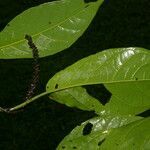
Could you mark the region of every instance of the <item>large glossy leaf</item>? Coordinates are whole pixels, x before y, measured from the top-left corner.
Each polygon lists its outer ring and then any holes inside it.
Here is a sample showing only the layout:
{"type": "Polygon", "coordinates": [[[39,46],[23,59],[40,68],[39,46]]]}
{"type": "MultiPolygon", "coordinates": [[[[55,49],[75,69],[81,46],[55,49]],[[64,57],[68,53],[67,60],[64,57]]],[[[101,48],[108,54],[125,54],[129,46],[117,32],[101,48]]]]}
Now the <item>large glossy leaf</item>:
{"type": "MultiPolygon", "coordinates": [[[[62,71],[58,73],[51,79],[49,81],[47,85],[47,91],[55,92],[51,96],[55,99],[64,103],[68,105],[68,100],[64,101],[64,99],[68,99],[68,97],[63,98],[63,92],[69,91],[70,95],[79,91],[74,87],[79,87],[83,85],[87,85],[98,84],[103,83],[106,87],[112,94],[110,101],[104,106],[99,105],[101,110],[99,113],[104,113],[106,112],[112,114],[120,114],[124,115],[129,114],[133,115],[144,111],[150,108],[150,51],[140,48],[134,48],[124,48],[110,49],[96,54],[83,59],[62,71]],[[62,93],[59,95],[59,91],[62,93]]],[[[77,97],[78,101],[82,101],[82,105],[87,106],[86,101],[89,105],[86,94],[80,91],[77,97]]],[[[76,105],[72,103],[72,107],[73,106],[80,108],[80,104],[76,105]]],[[[93,102],[92,98],[90,99],[95,105],[95,98],[93,102]]],[[[72,101],[75,100],[73,96],[72,101]]],[[[97,108],[92,109],[98,110],[97,108]]],[[[69,100],[70,104],[71,100],[69,100]]]]}
{"type": "Polygon", "coordinates": [[[99,0],[95,2],[88,3],[84,3],[84,0],[62,0],[58,1],[51,2],[29,9],[25,11],[10,22],[0,34],[0,59],[19,58],[32,58],[32,53],[24,38],[26,33],[32,36],[35,43],[39,50],[40,57],[42,57],[54,54],[68,47],[78,39],[83,33],[90,23],[97,11],[99,7],[103,0],[99,0]]]}
{"type": "Polygon", "coordinates": [[[120,150],[124,148],[125,149],[134,149],[134,146],[138,149],[137,145],[138,146],[144,147],[145,146],[140,144],[148,144],[148,137],[150,132],[148,130],[148,126],[150,123],[148,120],[137,117],[112,117],[114,118],[108,117],[104,118],[102,117],[98,117],[89,120],[76,127],[69,135],[65,137],[61,143],[59,145],[57,149],[60,150],[64,149],[67,150],[77,149],[84,150],[88,149],[91,150],[100,150],[98,149],[105,150],[120,150]],[[140,138],[140,134],[142,138],[141,140],[140,138]],[[132,144],[136,144],[133,146],[132,144]]]}

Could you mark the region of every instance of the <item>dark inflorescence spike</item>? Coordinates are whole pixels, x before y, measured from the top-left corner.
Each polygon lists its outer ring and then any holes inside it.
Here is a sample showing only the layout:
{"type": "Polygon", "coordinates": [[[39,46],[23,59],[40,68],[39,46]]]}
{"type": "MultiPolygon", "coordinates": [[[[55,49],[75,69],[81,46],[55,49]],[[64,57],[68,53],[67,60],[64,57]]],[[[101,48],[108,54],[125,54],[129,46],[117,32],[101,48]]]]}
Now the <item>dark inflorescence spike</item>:
{"type": "Polygon", "coordinates": [[[25,38],[28,42],[29,47],[32,49],[32,53],[34,61],[33,64],[33,74],[30,86],[29,87],[26,95],[25,100],[31,99],[37,86],[37,84],[39,80],[39,77],[40,67],[38,59],[39,61],[39,54],[38,50],[36,46],[33,42],[32,37],[29,35],[25,35],[25,38]]]}

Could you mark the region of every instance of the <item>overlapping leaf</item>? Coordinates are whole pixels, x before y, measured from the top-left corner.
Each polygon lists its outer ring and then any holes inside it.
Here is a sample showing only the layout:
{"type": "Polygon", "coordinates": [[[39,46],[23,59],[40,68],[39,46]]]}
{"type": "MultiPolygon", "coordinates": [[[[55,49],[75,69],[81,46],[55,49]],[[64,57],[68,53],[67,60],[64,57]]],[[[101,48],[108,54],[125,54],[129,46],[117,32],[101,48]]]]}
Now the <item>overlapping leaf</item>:
{"type": "Polygon", "coordinates": [[[0,59],[21,58],[32,58],[32,53],[24,38],[26,33],[32,36],[35,43],[39,50],[40,57],[42,57],[54,54],[68,47],[78,39],[83,33],[90,23],[97,11],[99,7],[103,0],[99,0],[95,2],[88,3],[84,3],[84,0],[61,0],[59,1],[49,2],[33,8],[28,9],[11,21],[0,34],[0,59]]]}
{"type": "Polygon", "coordinates": [[[109,149],[114,150],[129,149],[138,149],[139,147],[148,148],[150,139],[149,137],[150,131],[148,131],[150,123],[150,119],[143,119],[139,117],[98,117],[89,120],[76,127],[69,135],[65,137],[61,143],[59,145],[57,149],[60,150],[64,149],[69,150],[78,149],[83,150],[87,149],[94,150],[100,150],[98,149],[104,150],[109,149]]]}
{"type": "MultiPolygon", "coordinates": [[[[77,87],[85,85],[99,84],[103,83],[106,87],[112,94],[110,101],[105,106],[99,105],[100,110],[99,113],[120,114],[124,115],[129,114],[133,115],[144,111],[150,108],[150,51],[140,48],[130,48],[120,48],[107,50],[88,57],[81,60],[69,67],[62,71],[58,73],[52,78],[49,81],[47,85],[47,91],[53,91],[52,98],[65,104],[76,107],[81,108],[81,103],[88,109],[85,110],[91,110],[92,102],[96,107],[95,98],[94,101],[87,93],[80,91],[79,93],[77,87]],[[65,94],[69,91],[69,96],[65,94]],[[77,100],[79,103],[78,104],[75,102],[73,102],[77,100]],[[77,92],[79,94],[73,94],[77,92]],[[90,97],[90,100],[86,98],[90,97]]],[[[98,109],[94,106],[93,110],[97,111],[98,109]]]]}

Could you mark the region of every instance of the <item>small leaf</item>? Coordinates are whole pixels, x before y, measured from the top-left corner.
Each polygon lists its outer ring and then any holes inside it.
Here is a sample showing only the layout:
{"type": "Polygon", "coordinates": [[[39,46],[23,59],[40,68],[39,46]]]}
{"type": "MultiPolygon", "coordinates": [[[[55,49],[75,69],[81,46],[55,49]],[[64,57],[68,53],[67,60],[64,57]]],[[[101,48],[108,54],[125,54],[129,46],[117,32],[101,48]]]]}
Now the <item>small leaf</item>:
{"type": "Polygon", "coordinates": [[[32,58],[32,53],[28,46],[28,45],[24,38],[26,34],[33,36],[33,40],[39,50],[40,57],[49,56],[47,55],[52,55],[63,50],[67,48],[71,45],[81,36],[88,26],[95,15],[100,5],[102,4],[103,0],[99,0],[95,2],[88,3],[88,8],[87,5],[83,0],[60,0],[62,1],[57,1],[46,3],[36,7],[31,8],[25,11],[10,22],[0,34],[0,59],[24,58],[32,58]]]}
{"type": "MultiPolygon", "coordinates": [[[[75,128],[69,135],[65,137],[59,145],[57,149],[58,150],[62,150],[62,149],[64,146],[66,150],[71,150],[75,149],[72,147],[76,147],[77,149],[86,150],[86,149],[95,150],[99,149],[107,142],[107,138],[110,142],[112,139],[109,140],[109,137],[114,137],[110,135],[113,135],[115,131],[119,131],[123,132],[122,128],[123,129],[126,129],[126,132],[122,134],[123,133],[116,134],[114,138],[116,140],[113,140],[115,146],[115,143],[118,143],[123,145],[125,143],[119,143],[119,141],[127,142],[121,137],[125,137],[124,135],[129,131],[130,133],[130,129],[132,125],[132,121],[135,126],[139,122],[145,120],[139,117],[97,117],[95,118],[88,120],[75,128]],[[84,131],[88,124],[92,124],[92,129],[91,129],[89,134],[85,135],[83,135],[83,131],[84,131]],[[118,139],[117,136],[120,136],[118,139]],[[130,128],[128,127],[129,125],[130,127],[130,128]]],[[[112,146],[104,147],[107,149],[113,149],[113,144],[112,146]]],[[[140,131],[136,130],[136,134],[138,134],[139,132],[140,131]]],[[[147,127],[142,130],[146,130],[148,128],[147,127]]],[[[144,138],[143,137],[142,142],[144,142],[144,138]]],[[[139,136],[141,134],[137,135],[139,136]]]]}
{"type": "Polygon", "coordinates": [[[112,115],[120,114],[125,115],[134,115],[144,111],[150,108],[150,74],[150,51],[140,48],[134,48],[122,48],[110,49],[96,54],[83,59],[62,71],[58,73],[53,77],[49,81],[47,85],[47,91],[53,92],[53,99],[72,107],[76,107],[84,110],[83,107],[89,108],[85,110],[91,110],[92,107],[87,107],[87,105],[91,106],[92,103],[95,104],[97,99],[90,97],[86,91],[78,91],[77,87],[85,85],[99,84],[103,83],[112,95],[110,100],[104,107],[100,104],[94,106],[93,110],[95,110],[98,114],[101,113],[101,114],[108,113],[112,115]],[[58,89],[54,89],[56,83],[60,85],[58,89]],[[65,95],[66,89],[69,95],[65,95]],[[75,97],[69,96],[70,95],[75,95],[75,97]],[[73,102],[76,98],[77,102],[73,102]],[[88,104],[90,100],[91,104],[88,104]],[[59,94],[61,90],[61,95],[59,94]],[[80,106],[82,102],[82,107],[80,106]],[[57,93],[54,92],[57,91],[57,93]]]}

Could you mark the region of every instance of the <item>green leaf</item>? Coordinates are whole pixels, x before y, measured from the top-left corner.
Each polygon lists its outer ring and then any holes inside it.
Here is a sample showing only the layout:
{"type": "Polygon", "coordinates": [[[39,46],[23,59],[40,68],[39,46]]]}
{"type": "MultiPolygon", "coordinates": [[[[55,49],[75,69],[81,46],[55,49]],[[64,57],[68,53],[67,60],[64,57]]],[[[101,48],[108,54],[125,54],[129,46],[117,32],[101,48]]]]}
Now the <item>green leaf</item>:
{"type": "MultiPolygon", "coordinates": [[[[146,141],[147,136],[145,137],[142,136],[140,143],[139,143],[135,140],[140,136],[141,132],[141,131],[145,131],[148,130],[148,126],[146,123],[145,119],[138,117],[96,117],[85,122],[75,128],[69,135],[65,137],[61,143],[59,145],[57,149],[60,150],[64,149],[67,150],[77,149],[84,150],[88,149],[93,150],[99,150],[97,149],[106,150],[110,150],[115,150],[119,147],[120,148],[122,148],[125,143],[127,149],[131,147],[130,142],[135,142],[138,146],[142,146],[138,144],[145,143],[144,142],[145,139],[146,141]],[[140,128],[142,130],[138,130],[139,128],[138,126],[140,121],[140,128]],[[131,130],[134,126],[135,131],[131,130]],[[103,148],[102,147],[104,146],[103,145],[107,147],[103,148]],[[146,124],[141,124],[141,122],[144,123],[146,124]],[[108,145],[105,144],[107,141],[108,145]]],[[[141,134],[143,135],[147,135],[149,134],[145,132],[141,134]]]]}
{"type": "MultiPolygon", "coordinates": [[[[124,48],[110,49],[96,54],[83,59],[77,62],[71,66],[60,72],[50,79],[47,85],[47,91],[55,93],[54,95],[52,94],[53,99],[56,100],[56,99],[62,103],[68,104],[68,100],[70,103],[76,98],[72,98],[72,101],[67,96],[63,97],[63,92],[69,91],[70,95],[76,92],[78,93],[76,99],[81,102],[82,100],[82,105],[87,106],[88,100],[85,98],[90,96],[86,95],[85,92],[78,92],[77,89],[74,87],[79,87],[85,85],[99,84],[103,83],[106,87],[112,94],[110,101],[104,106],[99,105],[98,107],[101,109],[99,113],[103,114],[107,113],[115,115],[118,114],[127,115],[129,114],[134,115],[144,111],[150,108],[150,65],[150,53],[148,50],[141,48],[136,48],[130,47],[132,48],[124,48]],[[61,91],[61,95],[58,95],[59,91],[61,91]]],[[[73,104],[69,106],[74,106],[81,109],[80,104],[76,105],[73,104]]],[[[95,103],[95,98],[94,101],[91,97],[91,103],[95,103]]],[[[98,110],[95,106],[94,110],[96,111],[98,110]]]]}
{"type": "Polygon", "coordinates": [[[0,32],[0,59],[24,58],[32,58],[32,53],[28,46],[27,42],[24,38],[26,33],[32,36],[35,43],[39,50],[40,57],[49,56],[47,55],[52,55],[63,50],[67,48],[75,42],[83,33],[88,26],[95,15],[100,5],[102,4],[103,0],[98,0],[97,2],[85,3],[84,4],[84,0],[60,0],[62,1],[57,1],[46,3],[36,7],[31,8],[25,11],[20,15],[19,15],[8,24],[2,32],[0,32]]]}

